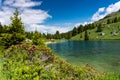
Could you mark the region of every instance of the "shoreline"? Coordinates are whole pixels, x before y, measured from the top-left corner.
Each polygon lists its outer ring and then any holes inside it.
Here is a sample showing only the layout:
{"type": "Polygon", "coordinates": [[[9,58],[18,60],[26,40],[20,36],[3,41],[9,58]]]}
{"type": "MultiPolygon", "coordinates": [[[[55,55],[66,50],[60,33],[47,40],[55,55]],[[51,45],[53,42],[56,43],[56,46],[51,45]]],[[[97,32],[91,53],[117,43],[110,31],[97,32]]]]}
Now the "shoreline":
{"type": "Polygon", "coordinates": [[[57,42],[48,41],[44,43],[47,44],[45,45],[55,43],[57,42]]]}
{"type": "MultiPolygon", "coordinates": [[[[66,41],[66,40],[62,40],[64,39],[60,40],[50,40],[45,42],[46,46],[48,44],[52,44],[61,42],[66,41]]],[[[67,40],[67,41],[68,41],[69,40],[67,40]]]]}

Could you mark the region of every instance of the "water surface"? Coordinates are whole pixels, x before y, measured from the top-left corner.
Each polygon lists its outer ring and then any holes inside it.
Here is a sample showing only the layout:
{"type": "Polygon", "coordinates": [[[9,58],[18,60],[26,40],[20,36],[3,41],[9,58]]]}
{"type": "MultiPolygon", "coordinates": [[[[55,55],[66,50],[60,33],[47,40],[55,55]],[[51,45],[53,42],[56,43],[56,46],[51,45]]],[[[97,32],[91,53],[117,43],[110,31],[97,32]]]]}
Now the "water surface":
{"type": "Polygon", "coordinates": [[[120,72],[120,41],[63,41],[59,43],[49,44],[48,43],[48,47],[49,47],[59,56],[63,58],[69,62],[76,65],[84,65],[89,64],[96,68],[96,69],[100,71],[111,72],[120,72]]]}

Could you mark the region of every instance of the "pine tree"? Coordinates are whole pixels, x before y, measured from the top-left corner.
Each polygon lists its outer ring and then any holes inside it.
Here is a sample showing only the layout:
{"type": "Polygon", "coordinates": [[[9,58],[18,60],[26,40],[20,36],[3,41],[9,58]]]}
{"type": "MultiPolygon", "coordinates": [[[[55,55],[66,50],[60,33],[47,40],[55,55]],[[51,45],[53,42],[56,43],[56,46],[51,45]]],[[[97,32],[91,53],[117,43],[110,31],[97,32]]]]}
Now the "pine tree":
{"type": "Polygon", "coordinates": [[[80,33],[80,38],[82,38],[82,33],[80,33]]]}
{"type": "Polygon", "coordinates": [[[81,33],[83,30],[83,25],[80,25],[78,28],[78,33],[81,33]]]}
{"type": "Polygon", "coordinates": [[[4,32],[3,31],[3,27],[1,23],[0,24],[0,33],[4,32]]]}
{"type": "Polygon", "coordinates": [[[19,12],[16,8],[16,10],[13,14],[13,17],[11,17],[10,32],[10,33],[14,33],[14,32],[18,33],[22,33],[23,34],[25,32],[23,23],[22,22],[20,17],[19,19],[19,12]]]}
{"type": "Polygon", "coordinates": [[[56,39],[61,39],[60,32],[58,31],[56,31],[56,35],[55,33],[56,39]]]}
{"type": "Polygon", "coordinates": [[[87,30],[86,29],[85,34],[84,40],[89,40],[89,38],[87,30]]]}
{"type": "Polygon", "coordinates": [[[113,21],[113,23],[115,23],[119,20],[118,19],[116,16],[113,21]]]}
{"type": "Polygon", "coordinates": [[[78,31],[76,27],[75,26],[72,32],[72,36],[74,36],[78,34],[78,31]]]}
{"type": "Polygon", "coordinates": [[[68,32],[67,37],[67,39],[70,39],[72,36],[72,32],[68,32]]]}
{"type": "Polygon", "coordinates": [[[95,32],[102,32],[102,30],[103,32],[102,27],[100,23],[97,27],[97,31],[95,32]]]}
{"type": "Polygon", "coordinates": [[[109,18],[107,21],[107,24],[110,24],[111,22],[109,18]]]}

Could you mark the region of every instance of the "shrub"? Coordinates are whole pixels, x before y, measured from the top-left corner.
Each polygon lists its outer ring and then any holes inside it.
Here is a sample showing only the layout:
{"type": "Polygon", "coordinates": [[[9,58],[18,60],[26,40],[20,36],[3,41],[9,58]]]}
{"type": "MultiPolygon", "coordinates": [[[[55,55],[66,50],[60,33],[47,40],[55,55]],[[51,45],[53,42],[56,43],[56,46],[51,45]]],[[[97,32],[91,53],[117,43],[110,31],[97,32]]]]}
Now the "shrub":
{"type": "Polygon", "coordinates": [[[38,32],[35,32],[33,37],[32,38],[32,42],[34,45],[45,46],[45,44],[44,39],[40,37],[38,32]]]}
{"type": "Polygon", "coordinates": [[[2,34],[1,41],[0,41],[2,45],[6,46],[7,49],[9,46],[17,44],[22,42],[25,38],[25,36],[20,34],[21,33],[16,33],[10,34],[4,33],[6,34],[2,34]]]}

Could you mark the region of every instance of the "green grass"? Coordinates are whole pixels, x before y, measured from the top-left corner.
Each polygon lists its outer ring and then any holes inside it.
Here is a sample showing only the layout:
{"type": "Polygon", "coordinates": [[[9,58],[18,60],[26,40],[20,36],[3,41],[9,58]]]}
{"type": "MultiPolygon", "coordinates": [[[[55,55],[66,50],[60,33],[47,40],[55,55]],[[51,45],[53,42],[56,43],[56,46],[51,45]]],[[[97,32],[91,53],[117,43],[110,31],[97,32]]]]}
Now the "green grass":
{"type": "Polygon", "coordinates": [[[3,75],[3,69],[2,71],[3,67],[3,62],[2,57],[4,49],[3,46],[0,46],[0,80],[6,80],[4,73],[3,75]]]}
{"type": "Polygon", "coordinates": [[[0,80],[6,80],[5,77],[4,73],[3,75],[3,69],[2,71],[3,65],[3,63],[0,57],[0,80]]]}
{"type": "MultiPolygon", "coordinates": [[[[118,26],[120,26],[120,22],[115,23],[105,25],[102,29],[103,29],[103,31],[101,31],[106,34],[103,36],[98,35],[101,33],[101,32],[96,32],[97,28],[90,30],[88,30],[89,38],[91,40],[120,40],[120,31],[118,30],[118,26]],[[114,29],[115,30],[119,33],[116,33],[119,35],[116,36],[111,34],[111,33],[114,29]],[[89,35],[89,33],[90,33],[90,34],[89,35]]],[[[71,38],[71,40],[84,40],[84,32],[81,33],[71,38]],[[82,38],[80,38],[80,35],[82,35],[82,38]]]]}

